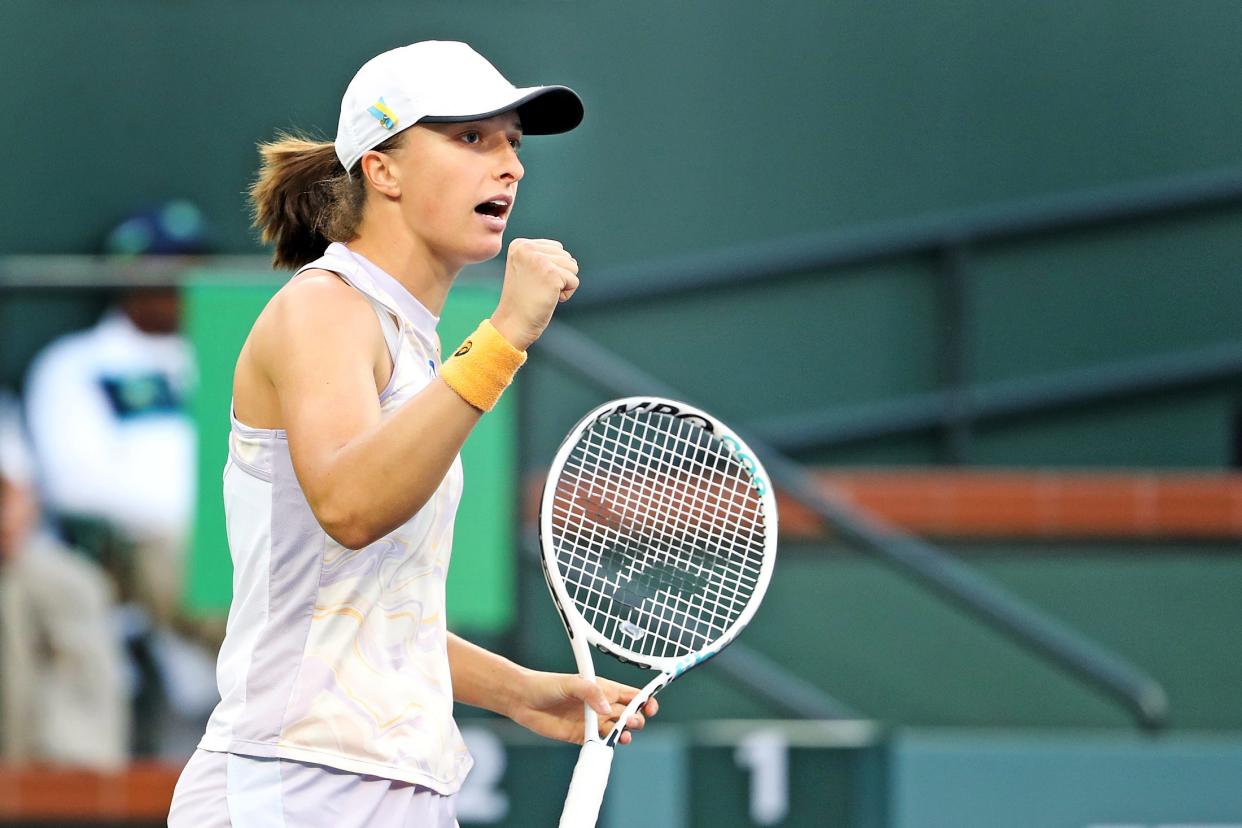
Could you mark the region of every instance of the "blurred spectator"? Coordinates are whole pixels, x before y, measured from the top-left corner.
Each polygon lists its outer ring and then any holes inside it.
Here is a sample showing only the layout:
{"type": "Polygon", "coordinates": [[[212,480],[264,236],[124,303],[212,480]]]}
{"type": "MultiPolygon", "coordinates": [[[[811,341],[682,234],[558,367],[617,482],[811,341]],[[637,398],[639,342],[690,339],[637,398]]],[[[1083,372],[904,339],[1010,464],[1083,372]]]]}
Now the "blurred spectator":
{"type": "MultiPolygon", "coordinates": [[[[46,347],[31,364],[26,385],[26,408],[41,493],[63,532],[103,559],[117,581],[126,610],[121,616],[135,672],[136,751],[145,755],[170,747],[159,732],[187,718],[187,733],[199,729],[215,700],[211,665],[215,655],[191,641],[203,628],[180,615],[182,575],[195,495],[195,432],[184,403],[194,381],[195,365],[190,345],[179,333],[180,309],[176,286],[122,289],[95,327],[63,336],[46,347]]],[[[190,202],[174,201],[147,208],[127,218],[108,235],[103,249],[111,256],[195,256],[207,252],[207,226],[199,210],[190,202]]]]}
{"type": "MultiPolygon", "coordinates": [[[[132,554],[134,595],[160,625],[170,623],[179,601],[181,565],[194,495],[196,437],[183,403],[193,379],[194,363],[189,345],[179,334],[179,301],[175,287],[123,290],[94,328],[60,337],[37,356],[29,371],[26,393],[28,422],[38,464],[41,489],[47,505],[59,518],[100,519],[136,548],[132,554]]],[[[196,208],[184,201],[135,214],[113,230],[104,246],[109,253],[121,255],[189,255],[204,252],[204,223],[196,208]]]]}
{"type": "Polygon", "coordinates": [[[31,485],[31,470],[15,400],[0,395],[0,702],[0,755],[7,762],[37,761],[109,770],[126,762],[129,719],[119,638],[112,631],[113,594],[111,584],[98,565],[62,545],[39,527],[39,511],[31,485]]]}

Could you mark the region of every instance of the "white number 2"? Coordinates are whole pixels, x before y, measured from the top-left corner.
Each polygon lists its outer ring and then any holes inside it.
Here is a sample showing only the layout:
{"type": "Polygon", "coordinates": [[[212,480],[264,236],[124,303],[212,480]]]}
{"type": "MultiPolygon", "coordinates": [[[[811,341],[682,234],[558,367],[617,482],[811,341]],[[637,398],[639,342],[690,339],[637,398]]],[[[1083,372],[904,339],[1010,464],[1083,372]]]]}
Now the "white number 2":
{"type": "Polygon", "coordinates": [[[458,795],[457,814],[462,822],[493,823],[502,821],[509,812],[509,798],[500,786],[506,767],[506,751],[501,739],[488,728],[467,726],[461,728],[462,737],[475,761],[474,765],[458,795]]]}

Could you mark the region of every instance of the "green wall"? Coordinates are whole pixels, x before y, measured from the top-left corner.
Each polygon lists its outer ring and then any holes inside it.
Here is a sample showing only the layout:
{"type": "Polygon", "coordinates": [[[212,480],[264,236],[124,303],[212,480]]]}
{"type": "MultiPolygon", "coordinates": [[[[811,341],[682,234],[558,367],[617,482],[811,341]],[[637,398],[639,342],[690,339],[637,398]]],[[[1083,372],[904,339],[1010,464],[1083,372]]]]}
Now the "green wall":
{"type": "MultiPolygon", "coordinates": [[[[587,121],[571,135],[531,139],[523,150],[527,172],[510,235],[560,237],[583,263],[584,294],[614,266],[771,239],[1242,164],[1242,99],[1236,94],[1242,7],[1230,0],[1170,6],[1154,0],[1029,3],[969,0],[932,4],[803,0],[775,5],[736,0],[608,3],[586,0],[359,1],[345,10],[334,0],[130,0],[120,3],[8,1],[0,5],[0,78],[0,143],[14,157],[3,182],[12,209],[0,225],[0,253],[93,252],[105,228],[143,200],[184,195],[205,207],[221,252],[255,252],[243,195],[256,163],[255,143],[291,127],[333,135],[340,92],[358,65],[376,51],[419,38],[468,38],[519,83],[566,82],[587,100],[587,121]]],[[[741,419],[881,400],[938,387],[947,321],[932,262],[915,258],[740,292],[578,316],[583,330],[725,414],[741,419]]],[[[972,253],[975,323],[967,331],[969,376],[991,381],[1238,339],[1242,318],[1242,211],[1234,210],[990,247],[972,253]]],[[[1229,462],[1240,389],[1234,384],[1205,395],[982,428],[969,460],[987,464],[1222,466],[1229,462]]],[[[939,435],[826,451],[814,459],[841,464],[935,462],[946,458],[939,435]]],[[[593,397],[541,377],[536,386],[573,402],[544,418],[530,460],[547,458],[561,431],[593,397]]],[[[52,324],[22,307],[0,314],[22,346],[52,324]]],[[[0,383],[19,379],[25,346],[0,361],[0,383]]]]}
{"type": "MultiPolygon", "coordinates": [[[[866,555],[838,547],[785,546],[763,606],[742,640],[871,719],[909,726],[948,726],[1070,728],[1131,728],[1134,722],[1123,708],[866,555]]],[[[1157,545],[1138,549],[1119,545],[1037,546],[1015,544],[950,548],[1017,596],[1120,655],[1161,682],[1169,694],[1174,729],[1242,731],[1242,664],[1236,655],[1242,627],[1242,560],[1236,547],[1157,545]]],[[[662,715],[668,721],[775,716],[780,712],[728,685],[709,664],[678,681],[661,695],[662,715]]],[[[572,669],[572,659],[551,603],[535,591],[543,588],[536,565],[524,569],[526,595],[531,595],[520,636],[531,661],[552,669],[572,669]]],[[[642,673],[608,662],[598,662],[599,671],[612,678],[640,680],[642,673]]]]}
{"type": "Polygon", "coordinates": [[[229,252],[253,249],[241,195],[255,167],[254,143],[290,126],[334,133],[340,94],[356,67],[377,51],[421,38],[469,39],[519,83],[565,82],[580,90],[588,118],[576,133],[527,142],[527,177],[514,219],[513,232],[562,237],[588,268],[673,253],[1092,186],[1239,164],[1242,105],[1234,83],[1242,68],[1242,8],[1230,0],[1170,6],[1158,0],[1029,3],[961,0],[945,3],[711,0],[604,2],[597,0],[363,0],[345,7],[335,0],[129,0],[109,3],[8,0],[0,6],[1,144],[10,156],[3,187],[14,209],[0,228],[0,252],[91,251],[106,225],[144,198],[184,195],[203,205],[229,252]]]}
{"type": "MultiPolygon", "coordinates": [[[[966,379],[977,384],[1017,380],[1242,342],[1242,210],[1230,210],[1016,242],[988,244],[971,252],[967,282],[967,324],[950,332],[945,281],[933,261],[917,257],[785,279],[741,290],[590,310],[568,317],[575,327],[733,421],[760,422],[775,415],[815,411],[841,414],[853,407],[938,390],[946,380],[943,359],[951,334],[966,340],[966,379]]],[[[966,461],[980,465],[1089,467],[1226,468],[1235,452],[1235,419],[1242,408],[1242,382],[1236,380],[1195,391],[1164,394],[980,424],[966,461]]],[[[810,460],[841,465],[933,463],[946,461],[942,434],[928,433],[851,445],[807,455],[810,460]]],[[[573,398],[582,411],[598,399],[598,392],[546,372],[536,363],[538,394],[573,398]]],[[[550,456],[558,431],[549,428],[535,455],[550,456]]],[[[567,412],[560,427],[568,427],[575,418],[567,412]]]]}
{"type": "MultiPolygon", "coordinates": [[[[346,6],[334,0],[129,0],[113,3],[6,0],[0,4],[0,146],[8,151],[0,254],[93,252],[106,228],[142,200],[189,197],[207,210],[221,252],[256,252],[242,195],[255,167],[254,143],[294,126],[332,136],[340,92],[360,62],[381,49],[430,36],[469,39],[519,83],[568,82],[587,100],[587,120],[573,135],[530,139],[512,235],[561,238],[583,264],[584,295],[611,267],[697,251],[1242,164],[1241,5],[1231,0],[1176,5],[1150,0],[1030,3],[963,0],[947,3],[709,0],[609,3],[592,0],[366,0],[346,6]]],[[[940,355],[949,333],[967,336],[969,376],[980,381],[1009,379],[1239,340],[1242,325],[1242,212],[1237,209],[987,247],[972,253],[970,330],[950,332],[933,262],[917,258],[780,282],[745,291],[580,313],[571,324],[733,420],[872,402],[936,389],[944,379],[940,355]]],[[[771,599],[747,638],[872,716],[919,724],[1124,725],[1125,718],[1095,696],[866,559],[834,554],[826,562],[794,549],[784,556],[771,599]],[[814,657],[800,657],[783,631],[794,623],[816,630],[814,657]]],[[[1128,655],[1169,685],[1177,726],[1242,728],[1236,661],[1242,566],[1231,548],[1063,549],[1053,557],[1012,545],[977,551],[974,561],[1019,593],[1128,655]]],[[[1223,468],[1230,462],[1240,387],[1227,383],[1208,390],[1030,418],[980,428],[970,459],[982,464],[1223,468]]],[[[16,383],[34,347],[97,310],[98,299],[28,291],[0,293],[0,382],[16,383]]],[[[533,434],[521,448],[527,468],[546,462],[564,429],[601,396],[542,365],[536,348],[521,389],[533,434]]],[[[514,650],[537,663],[569,667],[568,651],[535,567],[523,564],[514,650]]],[[[938,434],[920,434],[807,455],[834,464],[937,463],[946,457],[938,434]]],[[[709,669],[688,679],[704,691],[670,690],[668,716],[764,715],[763,707],[716,681],[709,669]]]]}

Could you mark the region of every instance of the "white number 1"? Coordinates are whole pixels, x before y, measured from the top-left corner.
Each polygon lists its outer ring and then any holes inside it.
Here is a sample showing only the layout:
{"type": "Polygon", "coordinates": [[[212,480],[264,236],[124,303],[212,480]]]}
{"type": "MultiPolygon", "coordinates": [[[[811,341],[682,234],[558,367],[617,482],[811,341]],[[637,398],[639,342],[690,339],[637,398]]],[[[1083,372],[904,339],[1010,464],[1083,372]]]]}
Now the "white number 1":
{"type": "Polygon", "coordinates": [[[774,730],[759,730],[748,735],[738,743],[734,755],[735,763],[750,770],[749,816],[754,823],[760,825],[775,825],[782,821],[788,813],[788,743],[784,734],[774,730]]]}

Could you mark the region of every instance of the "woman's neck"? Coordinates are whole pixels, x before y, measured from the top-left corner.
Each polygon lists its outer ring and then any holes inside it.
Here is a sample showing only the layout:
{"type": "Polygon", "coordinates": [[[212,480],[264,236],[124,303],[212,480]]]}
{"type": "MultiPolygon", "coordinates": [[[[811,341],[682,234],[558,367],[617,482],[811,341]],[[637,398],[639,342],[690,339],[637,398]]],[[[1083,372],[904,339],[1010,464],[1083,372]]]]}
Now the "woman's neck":
{"type": "Polygon", "coordinates": [[[432,254],[423,241],[402,226],[382,225],[368,225],[365,221],[356,237],[347,243],[350,249],[366,258],[398,281],[416,299],[435,316],[440,316],[448,293],[460,269],[449,266],[432,254]]]}

